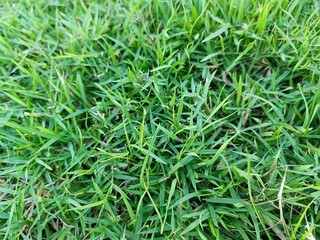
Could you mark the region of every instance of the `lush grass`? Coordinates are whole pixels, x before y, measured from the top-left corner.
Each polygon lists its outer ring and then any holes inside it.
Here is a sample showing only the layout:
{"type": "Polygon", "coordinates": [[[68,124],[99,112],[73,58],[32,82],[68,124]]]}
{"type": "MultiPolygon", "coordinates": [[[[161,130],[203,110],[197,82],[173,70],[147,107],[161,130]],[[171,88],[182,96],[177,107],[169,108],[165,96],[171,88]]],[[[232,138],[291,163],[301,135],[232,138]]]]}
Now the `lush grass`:
{"type": "Polygon", "coordinates": [[[316,0],[232,0],[132,1],[54,0],[0,0],[0,228],[0,239],[263,239],[320,239],[320,181],[319,177],[320,135],[320,3],[316,0]]]}

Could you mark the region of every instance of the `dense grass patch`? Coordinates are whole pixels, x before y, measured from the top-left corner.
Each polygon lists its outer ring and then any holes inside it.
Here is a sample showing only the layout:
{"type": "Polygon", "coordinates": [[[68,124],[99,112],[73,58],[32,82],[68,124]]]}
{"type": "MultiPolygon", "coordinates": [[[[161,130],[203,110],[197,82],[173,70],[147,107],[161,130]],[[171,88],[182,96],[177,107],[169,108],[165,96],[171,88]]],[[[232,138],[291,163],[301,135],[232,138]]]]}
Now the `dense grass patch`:
{"type": "Polygon", "coordinates": [[[246,239],[314,239],[320,236],[320,181],[319,177],[320,135],[320,4],[315,0],[245,0],[121,1],[72,0],[68,1],[24,0],[17,1],[1,0],[0,5],[0,219],[0,239],[246,239]]]}

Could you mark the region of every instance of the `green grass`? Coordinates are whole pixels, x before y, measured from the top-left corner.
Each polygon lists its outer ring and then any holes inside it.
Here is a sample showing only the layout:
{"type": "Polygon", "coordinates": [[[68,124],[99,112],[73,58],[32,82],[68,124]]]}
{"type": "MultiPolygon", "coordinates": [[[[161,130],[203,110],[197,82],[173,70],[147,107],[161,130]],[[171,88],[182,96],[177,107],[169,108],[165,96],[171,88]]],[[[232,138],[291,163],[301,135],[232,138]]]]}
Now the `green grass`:
{"type": "Polygon", "coordinates": [[[320,229],[320,5],[317,0],[214,0],[151,1],[35,0],[0,0],[0,239],[75,239],[271,239],[320,239],[320,229]]]}

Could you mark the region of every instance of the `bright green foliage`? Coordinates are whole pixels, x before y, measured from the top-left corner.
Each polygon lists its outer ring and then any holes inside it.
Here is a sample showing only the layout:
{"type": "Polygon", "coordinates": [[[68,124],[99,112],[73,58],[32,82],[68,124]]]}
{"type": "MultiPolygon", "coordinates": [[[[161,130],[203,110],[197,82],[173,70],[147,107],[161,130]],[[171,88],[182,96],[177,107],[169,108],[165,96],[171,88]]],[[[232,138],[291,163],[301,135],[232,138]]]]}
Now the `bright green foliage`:
{"type": "Polygon", "coordinates": [[[0,239],[91,239],[315,239],[320,238],[320,163],[320,3],[316,0],[193,0],[171,1],[158,0],[112,1],[74,0],[0,0],[0,239]]]}

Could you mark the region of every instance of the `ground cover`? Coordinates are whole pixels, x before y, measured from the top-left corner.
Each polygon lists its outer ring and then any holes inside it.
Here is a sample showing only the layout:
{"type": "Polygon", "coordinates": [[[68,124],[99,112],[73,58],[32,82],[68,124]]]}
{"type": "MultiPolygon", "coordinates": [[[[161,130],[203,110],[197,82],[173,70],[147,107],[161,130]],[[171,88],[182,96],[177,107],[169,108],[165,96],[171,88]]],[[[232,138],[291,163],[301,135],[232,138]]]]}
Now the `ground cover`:
{"type": "Polygon", "coordinates": [[[320,183],[319,179],[320,131],[320,80],[320,4],[315,0],[279,0],[153,1],[92,1],[0,0],[0,239],[310,239],[320,238],[320,183]]]}

